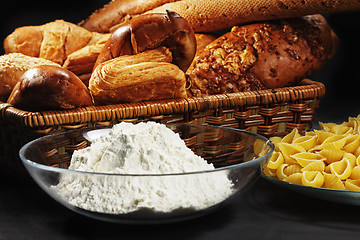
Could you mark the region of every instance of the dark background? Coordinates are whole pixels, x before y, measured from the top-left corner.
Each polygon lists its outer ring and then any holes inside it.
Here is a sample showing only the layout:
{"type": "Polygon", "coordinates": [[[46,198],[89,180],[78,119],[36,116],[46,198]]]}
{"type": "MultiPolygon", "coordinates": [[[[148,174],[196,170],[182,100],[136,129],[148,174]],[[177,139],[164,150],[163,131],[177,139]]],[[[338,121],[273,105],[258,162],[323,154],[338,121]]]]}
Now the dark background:
{"type": "MultiPolygon", "coordinates": [[[[190,221],[176,224],[149,226],[132,226],[112,224],[93,220],[74,213],[60,205],[48,196],[31,180],[17,179],[0,171],[0,239],[112,239],[116,238],[131,239],[215,239],[357,239],[360,235],[360,207],[329,202],[291,192],[260,179],[249,191],[227,207],[211,215],[190,221]]],[[[325,15],[329,23],[337,34],[341,42],[340,48],[336,56],[331,60],[318,72],[309,78],[325,83],[327,93],[320,103],[320,107],[316,113],[316,121],[333,122],[339,122],[346,121],[349,116],[357,116],[360,112],[360,86],[360,67],[359,63],[360,47],[359,35],[360,31],[360,11],[351,13],[335,13],[325,15]]],[[[27,25],[39,25],[58,19],[63,19],[70,22],[77,23],[89,16],[94,10],[104,5],[108,1],[102,0],[87,1],[83,0],[64,0],[59,2],[45,1],[10,1],[3,5],[0,17],[0,37],[1,41],[16,28],[27,25]]],[[[4,54],[2,46],[0,54],[4,54]]]]}

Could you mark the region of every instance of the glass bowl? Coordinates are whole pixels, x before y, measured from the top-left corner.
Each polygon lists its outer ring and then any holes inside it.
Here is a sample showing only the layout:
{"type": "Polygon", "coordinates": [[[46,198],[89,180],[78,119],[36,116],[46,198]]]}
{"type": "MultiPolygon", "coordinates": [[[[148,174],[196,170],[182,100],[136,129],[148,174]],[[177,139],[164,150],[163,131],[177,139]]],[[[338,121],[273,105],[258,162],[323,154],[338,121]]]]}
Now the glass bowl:
{"type": "Polygon", "coordinates": [[[259,177],[262,170],[274,149],[273,143],[264,137],[253,133],[236,129],[212,126],[185,124],[167,124],[166,126],[178,134],[184,141],[187,147],[213,165],[215,169],[193,172],[166,174],[121,174],[86,172],[68,169],[73,151],[87,147],[96,138],[109,132],[109,128],[72,130],[39,138],[28,143],[21,148],[19,155],[28,172],[39,186],[54,199],[66,207],[76,212],[95,219],[113,222],[133,224],[149,224],[179,221],[201,216],[217,209],[233,199],[234,195],[244,191],[259,177]],[[135,198],[139,191],[151,198],[156,198],[164,207],[181,201],[182,205],[164,210],[159,210],[153,207],[140,207],[125,211],[120,210],[140,205],[149,200],[145,198],[135,198]],[[120,190],[129,184],[133,185],[125,191],[120,190]],[[163,186],[172,191],[162,191],[163,186]],[[139,188],[138,186],[146,186],[146,188],[139,188]]]}

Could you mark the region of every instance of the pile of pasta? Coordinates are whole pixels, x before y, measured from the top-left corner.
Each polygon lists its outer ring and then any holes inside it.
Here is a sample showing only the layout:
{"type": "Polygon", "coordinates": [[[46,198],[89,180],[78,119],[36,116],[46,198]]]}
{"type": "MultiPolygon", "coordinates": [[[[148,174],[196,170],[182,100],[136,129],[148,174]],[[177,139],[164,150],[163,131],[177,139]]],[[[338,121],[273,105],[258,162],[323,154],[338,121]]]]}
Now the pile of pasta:
{"type": "Polygon", "coordinates": [[[349,117],[348,121],[341,124],[329,123],[319,123],[321,129],[306,132],[302,136],[295,127],[290,133],[283,137],[271,137],[270,139],[275,145],[275,149],[267,165],[264,169],[264,175],[291,183],[300,184],[313,187],[318,187],[342,190],[360,191],[360,115],[356,117],[349,117]]]}

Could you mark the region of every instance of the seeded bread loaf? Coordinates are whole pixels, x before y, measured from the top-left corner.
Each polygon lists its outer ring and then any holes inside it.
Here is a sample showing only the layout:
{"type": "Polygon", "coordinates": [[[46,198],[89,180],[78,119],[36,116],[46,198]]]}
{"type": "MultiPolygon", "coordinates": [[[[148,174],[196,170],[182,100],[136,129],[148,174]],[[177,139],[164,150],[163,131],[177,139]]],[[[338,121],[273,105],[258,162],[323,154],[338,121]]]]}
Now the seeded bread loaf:
{"type": "Polygon", "coordinates": [[[324,18],[320,15],[310,15],[305,17],[257,23],[236,27],[210,44],[197,55],[186,73],[189,87],[189,93],[194,96],[199,96],[257,90],[268,88],[275,88],[294,85],[304,78],[320,68],[336,52],[338,40],[324,18]]]}

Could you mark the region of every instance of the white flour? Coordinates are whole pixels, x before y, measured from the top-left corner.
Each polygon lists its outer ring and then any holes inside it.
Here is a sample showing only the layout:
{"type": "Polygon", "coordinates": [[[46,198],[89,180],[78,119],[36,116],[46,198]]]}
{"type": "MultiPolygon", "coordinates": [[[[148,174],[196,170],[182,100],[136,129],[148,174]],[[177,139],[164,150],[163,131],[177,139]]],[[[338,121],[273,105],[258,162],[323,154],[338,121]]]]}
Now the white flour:
{"type": "MultiPolygon", "coordinates": [[[[213,173],[176,175],[163,177],[153,176],[114,176],[110,175],[72,176],[62,176],[59,184],[52,187],[69,203],[78,207],[97,212],[114,213],[128,213],[143,209],[149,209],[156,212],[169,212],[179,209],[190,209],[197,210],[206,208],[222,201],[232,194],[232,184],[224,172],[211,172],[213,173]]],[[[114,126],[108,135],[97,138],[89,147],[74,152],[69,169],[91,172],[126,174],[158,174],[181,173],[214,169],[213,165],[208,163],[200,157],[195,155],[185,144],[178,135],[164,125],[152,122],[137,124],[121,123],[114,126]]]]}

